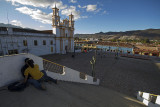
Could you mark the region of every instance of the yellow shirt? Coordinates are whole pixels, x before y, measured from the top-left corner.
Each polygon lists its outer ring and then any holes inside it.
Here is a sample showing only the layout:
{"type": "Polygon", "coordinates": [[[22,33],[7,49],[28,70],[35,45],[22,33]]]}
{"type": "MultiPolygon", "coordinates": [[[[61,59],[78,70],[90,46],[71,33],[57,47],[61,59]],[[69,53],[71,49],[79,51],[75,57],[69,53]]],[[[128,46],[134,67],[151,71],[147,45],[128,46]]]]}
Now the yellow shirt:
{"type": "Polygon", "coordinates": [[[26,75],[26,76],[30,74],[31,75],[33,79],[38,80],[44,75],[41,71],[40,73],[39,67],[36,63],[34,66],[34,68],[30,67],[30,66],[25,70],[24,75],[26,75]]]}

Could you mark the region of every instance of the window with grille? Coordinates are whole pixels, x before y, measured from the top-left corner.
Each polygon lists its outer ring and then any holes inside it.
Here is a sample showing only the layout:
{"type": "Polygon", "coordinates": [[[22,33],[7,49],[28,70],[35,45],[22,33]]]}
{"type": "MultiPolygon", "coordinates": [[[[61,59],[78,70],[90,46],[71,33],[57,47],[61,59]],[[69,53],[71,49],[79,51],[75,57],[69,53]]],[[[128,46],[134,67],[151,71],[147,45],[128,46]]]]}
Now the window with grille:
{"type": "Polygon", "coordinates": [[[53,45],[53,40],[52,41],[51,39],[50,44],[53,45]]]}
{"type": "Polygon", "coordinates": [[[46,40],[43,40],[43,45],[46,45],[46,40]]]}
{"type": "Polygon", "coordinates": [[[26,46],[27,46],[27,40],[23,40],[23,45],[26,46]]]}
{"type": "Polygon", "coordinates": [[[38,44],[37,40],[34,40],[34,45],[37,46],[38,44]]]}

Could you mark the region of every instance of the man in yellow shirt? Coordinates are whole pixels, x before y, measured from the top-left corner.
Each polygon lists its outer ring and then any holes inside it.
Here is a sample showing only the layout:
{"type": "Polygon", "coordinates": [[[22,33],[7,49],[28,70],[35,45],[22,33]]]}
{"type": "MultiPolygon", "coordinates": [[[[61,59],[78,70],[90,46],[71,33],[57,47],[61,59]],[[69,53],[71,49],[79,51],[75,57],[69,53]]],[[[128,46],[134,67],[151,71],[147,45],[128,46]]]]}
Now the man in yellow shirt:
{"type": "Polygon", "coordinates": [[[56,84],[57,84],[57,80],[55,80],[52,78],[48,76],[47,75],[45,71],[44,70],[42,71],[39,70],[39,67],[36,63],[35,66],[33,60],[28,60],[27,63],[29,67],[26,69],[24,73],[25,77],[24,81],[26,84],[27,81],[35,86],[36,88],[44,90],[46,89],[45,86],[42,85],[41,82],[46,81],[51,81],[55,83],[56,84]],[[31,75],[32,79],[30,77],[28,80],[28,75],[31,75]]]}
{"type": "Polygon", "coordinates": [[[44,74],[41,72],[40,73],[39,67],[36,63],[34,66],[34,68],[30,67],[30,66],[25,70],[24,75],[27,76],[30,74],[31,75],[33,79],[37,80],[41,79],[44,74]]]}

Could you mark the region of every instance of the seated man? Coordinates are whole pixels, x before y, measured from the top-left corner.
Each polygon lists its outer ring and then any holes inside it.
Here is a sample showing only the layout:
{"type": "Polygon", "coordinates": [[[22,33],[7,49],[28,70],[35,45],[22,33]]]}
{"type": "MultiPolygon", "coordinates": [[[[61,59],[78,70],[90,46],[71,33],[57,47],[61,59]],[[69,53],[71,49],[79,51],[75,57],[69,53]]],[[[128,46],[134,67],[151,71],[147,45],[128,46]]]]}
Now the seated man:
{"type": "Polygon", "coordinates": [[[25,76],[24,83],[28,82],[27,81],[35,86],[36,88],[44,90],[46,89],[45,86],[44,86],[40,83],[46,81],[51,81],[55,83],[56,84],[57,84],[57,80],[54,79],[48,76],[47,75],[45,71],[44,70],[42,71],[39,70],[39,66],[36,64],[34,64],[33,60],[30,60],[30,59],[26,61],[26,63],[28,66],[29,67],[25,70],[24,74],[25,76]],[[31,75],[32,78],[28,78],[28,75],[31,75]]]}

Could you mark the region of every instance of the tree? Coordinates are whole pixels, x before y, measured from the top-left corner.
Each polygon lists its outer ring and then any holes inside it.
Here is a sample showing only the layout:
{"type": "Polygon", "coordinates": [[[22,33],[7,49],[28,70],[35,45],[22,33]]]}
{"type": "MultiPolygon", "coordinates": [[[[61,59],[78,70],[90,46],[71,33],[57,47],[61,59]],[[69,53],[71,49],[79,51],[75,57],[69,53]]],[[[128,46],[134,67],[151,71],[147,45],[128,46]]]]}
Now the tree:
{"type": "Polygon", "coordinates": [[[115,39],[110,40],[113,42],[114,42],[118,41],[115,39]]]}
{"type": "Polygon", "coordinates": [[[144,41],[144,43],[150,43],[150,40],[147,38],[145,38],[144,41]]]}
{"type": "Polygon", "coordinates": [[[143,39],[141,39],[141,43],[150,43],[150,40],[147,38],[143,39]]]}

